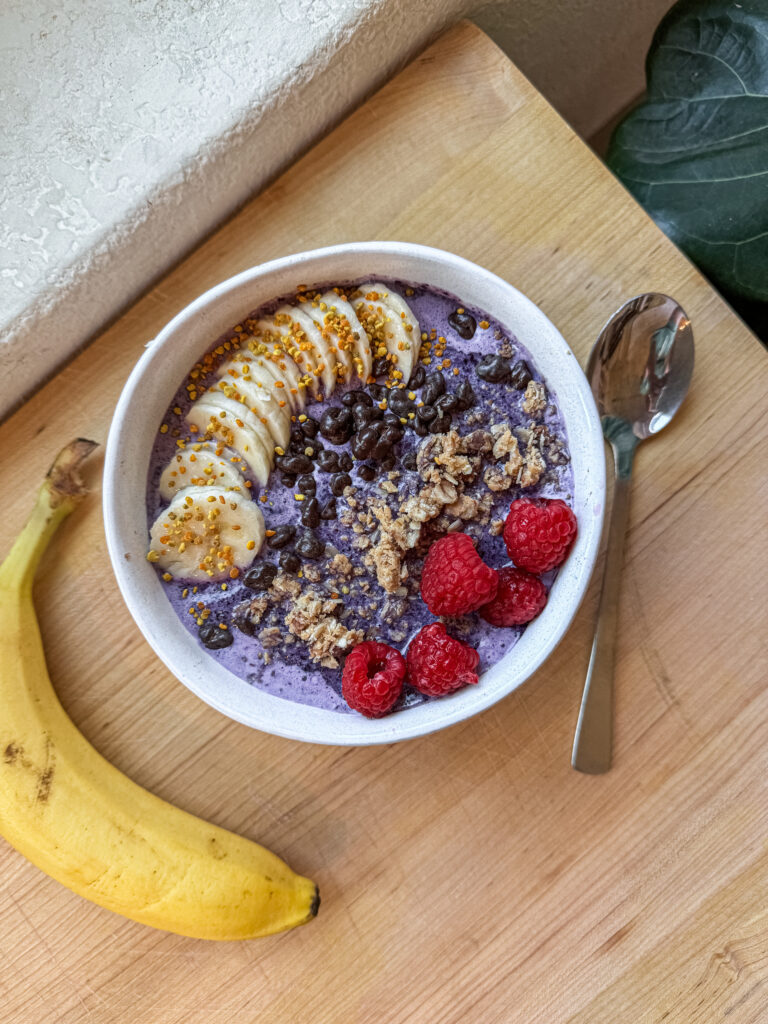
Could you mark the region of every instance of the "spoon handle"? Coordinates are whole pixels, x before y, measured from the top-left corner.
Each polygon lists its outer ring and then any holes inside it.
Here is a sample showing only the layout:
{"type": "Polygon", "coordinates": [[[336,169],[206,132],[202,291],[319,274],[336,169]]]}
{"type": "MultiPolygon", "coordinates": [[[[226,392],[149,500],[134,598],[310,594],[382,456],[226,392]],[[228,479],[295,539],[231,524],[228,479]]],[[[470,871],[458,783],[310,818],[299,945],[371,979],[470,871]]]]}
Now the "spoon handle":
{"type": "Polygon", "coordinates": [[[571,763],[573,768],[586,773],[597,774],[607,772],[611,766],[613,721],[613,685],[620,585],[625,535],[628,521],[631,485],[631,455],[628,464],[622,467],[617,466],[603,577],[596,628],[575,736],[571,763]]]}

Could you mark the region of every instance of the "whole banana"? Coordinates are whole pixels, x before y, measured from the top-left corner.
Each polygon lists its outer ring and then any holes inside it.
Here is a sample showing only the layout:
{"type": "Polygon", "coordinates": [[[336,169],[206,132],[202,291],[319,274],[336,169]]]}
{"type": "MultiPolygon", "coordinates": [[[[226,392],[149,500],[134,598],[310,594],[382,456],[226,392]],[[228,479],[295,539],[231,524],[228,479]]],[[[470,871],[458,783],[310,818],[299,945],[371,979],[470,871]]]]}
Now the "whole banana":
{"type": "Polygon", "coordinates": [[[139,922],[183,935],[207,939],[236,940],[274,933],[305,923],[315,916],[319,903],[317,887],[263,847],[184,812],[147,792],[106,761],[78,731],[58,701],[49,677],[32,599],[32,586],[36,567],[51,537],[85,492],[77,467],[96,445],[80,439],[63,449],[44,482],[31,517],[0,568],[0,607],[4,616],[0,642],[0,834],[35,865],[82,897],[139,922]]]}

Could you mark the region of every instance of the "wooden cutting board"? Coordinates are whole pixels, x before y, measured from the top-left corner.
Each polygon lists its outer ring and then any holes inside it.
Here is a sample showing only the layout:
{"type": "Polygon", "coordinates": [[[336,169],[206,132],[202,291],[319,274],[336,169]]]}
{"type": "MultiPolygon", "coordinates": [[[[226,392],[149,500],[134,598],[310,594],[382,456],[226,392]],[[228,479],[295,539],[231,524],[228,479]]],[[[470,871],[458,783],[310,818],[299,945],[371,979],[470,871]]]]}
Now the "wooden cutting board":
{"type": "Polygon", "coordinates": [[[506,277],[544,308],[582,360],[611,311],[636,292],[659,289],[679,298],[693,321],[698,356],[692,392],[674,426],[639,452],[621,608],[615,769],[601,778],[572,772],[569,755],[593,624],[594,586],[566,640],[531,681],[492,710],[445,732],[388,748],[326,749],[267,736],[225,719],[192,696],[153,656],[125,611],[108,565],[97,494],[62,529],[42,567],[37,597],[52,674],[67,710],[97,748],[140,783],[185,808],[263,842],[319,882],[324,901],[318,919],[306,928],[264,941],[215,945],[152,931],[81,901],[0,844],[0,1021],[4,1024],[118,1024],[259,1023],[615,1024],[759,1022],[768,1015],[768,705],[766,635],[766,357],[756,339],[506,58],[480,31],[465,23],[442,38],[196,251],[0,428],[0,475],[4,483],[0,550],[5,551],[27,515],[34,488],[60,444],[78,434],[104,441],[119,390],[146,342],[181,308],[212,284],[265,259],[324,244],[372,237],[416,241],[453,250],[506,277]]]}

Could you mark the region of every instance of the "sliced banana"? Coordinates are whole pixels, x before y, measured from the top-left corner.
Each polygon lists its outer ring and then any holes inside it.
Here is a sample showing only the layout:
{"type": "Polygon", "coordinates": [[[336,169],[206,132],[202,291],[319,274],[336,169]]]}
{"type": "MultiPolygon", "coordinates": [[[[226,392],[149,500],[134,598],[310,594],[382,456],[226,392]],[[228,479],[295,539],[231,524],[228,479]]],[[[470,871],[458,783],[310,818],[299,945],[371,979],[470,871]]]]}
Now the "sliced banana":
{"type": "Polygon", "coordinates": [[[283,374],[285,366],[295,365],[299,384],[303,384],[305,392],[309,392],[316,401],[322,400],[322,381],[315,372],[317,365],[315,355],[308,343],[297,337],[292,329],[294,321],[285,317],[278,323],[271,319],[263,319],[257,322],[256,329],[260,336],[264,345],[271,349],[271,358],[265,355],[271,365],[277,365],[283,374]]]}
{"type": "Polygon", "coordinates": [[[249,498],[220,487],[193,487],[180,491],[152,525],[150,532],[150,559],[174,577],[192,581],[211,581],[236,576],[252,563],[264,541],[265,531],[263,515],[256,503],[249,498]]]}
{"type": "Polygon", "coordinates": [[[352,357],[354,350],[354,342],[350,342],[348,334],[343,331],[341,320],[335,312],[330,310],[325,302],[320,299],[316,299],[312,301],[303,301],[298,304],[297,308],[311,318],[330,348],[336,362],[335,370],[338,384],[348,382],[355,372],[352,357]]]}
{"type": "Polygon", "coordinates": [[[336,383],[336,359],[331,345],[311,316],[298,307],[285,304],[277,309],[273,319],[276,324],[287,323],[294,340],[299,347],[305,344],[311,346],[308,351],[313,359],[312,372],[322,382],[326,399],[333,393],[336,383]]]}
{"type": "Polygon", "coordinates": [[[347,351],[350,355],[354,373],[358,376],[363,383],[367,382],[372,372],[372,360],[371,339],[358,318],[351,303],[331,289],[321,295],[318,302],[326,307],[324,314],[324,321],[335,333],[338,339],[337,346],[347,351]]]}
{"type": "Polygon", "coordinates": [[[393,368],[401,373],[403,381],[408,382],[417,362],[420,345],[420,331],[418,322],[403,298],[382,282],[373,282],[360,286],[364,296],[355,301],[355,309],[359,319],[371,337],[373,347],[385,347],[393,368]]]}
{"type": "MultiPolygon", "coordinates": [[[[421,344],[421,331],[419,322],[405,299],[397,292],[390,289],[382,297],[384,302],[394,313],[398,317],[407,337],[408,352],[410,357],[410,363],[408,373],[403,375],[406,383],[416,367],[421,344]]],[[[375,288],[384,287],[379,283],[375,288]]]]}
{"type": "Polygon", "coordinates": [[[178,450],[161,474],[159,485],[159,492],[164,501],[169,501],[183,489],[191,487],[214,487],[247,495],[246,481],[243,475],[222,448],[207,441],[189,445],[183,449],[178,450]]]}
{"type": "Polygon", "coordinates": [[[220,378],[217,388],[228,397],[240,402],[266,426],[275,444],[285,447],[289,442],[291,422],[287,404],[281,407],[277,396],[279,392],[274,388],[274,380],[268,376],[265,382],[259,379],[267,376],[262,373],[242,375],[235,379],[224,373],[230,364],[225,364],[219,371],[220,378]]]}
{"type": "Polygon", "coordinates": [[[233,421],[238,427],[242,426],[248,429],[256,435],[268,457],[271,466],[274,455],[274,444],[268,426],[264,423],[242,403],[214,389],[205,393],[195,404],[212,408],[222,421],[229,419],[233,421]]]}
{"type": "Polygon", "coordinates": [[[239,350],[232,360],[226,364],[221,370],[235,381],[241,376],[252,377],[266,386],[276,389],[276,396],[279,401],[283,400],[293,413],[301,413],[306,405],[307,383],[293,359],[286,352],[276,341],[268,353],[259,353],[246,349],[239,350]]]}
{"type": "Polygon", "coordinates": [[[187,423],[197,428],[200,438],[215,437],[242,456],[261,487],[266,486],[273,461],[274,447],[270,436],[263,425],[238,402],[216,392],[208,392],[191,406],[186,415],[187,423]]]}
{"type": "Polygon", "coordinates": [[[283,351],[280,356],[276,355],[264,357],[263,361],[258,364],[260,369],[270,375],[278,389],[287,391],[287,400],[293,412],[302,412],[306,406],[308,393],[310,389],[308,385],[309,378],[301,373],[294,360],[283,351]],[[285,389],[281,389],[281,382],[285,385],[285,389]]]}

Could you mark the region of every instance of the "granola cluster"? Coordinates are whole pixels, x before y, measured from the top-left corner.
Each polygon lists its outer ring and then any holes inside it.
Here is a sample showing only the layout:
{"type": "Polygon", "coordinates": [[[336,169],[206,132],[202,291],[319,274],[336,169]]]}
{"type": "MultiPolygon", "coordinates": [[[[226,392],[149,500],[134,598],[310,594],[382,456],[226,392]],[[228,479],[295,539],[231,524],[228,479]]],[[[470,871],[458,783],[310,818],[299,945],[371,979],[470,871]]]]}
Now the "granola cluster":
{"type": "Polygon", "coordinates": [[[460,528],[466,522],[488,525],[495,493],[515,485],[526,488],[536,485],[547,466],[539,444],[539,435],[529,430],[526,437],[518,440],[506,422],[491,426],[489,431],[478,429],[462,436],[455,430],[429,437],[422,442],[416,457],[416,468],[422,485],[417,492],[403,499],[396,508],[374,497],[369,498],[367,511],[360,512],[357,517],[359,526],[374,525],[373,543],[364,559],[364,564],[374,569],[379,586],[387,593],[394,593],[409,577],[408,553],[419,550],[427,525],[439,520],[440,533],[460,528]],[[482,487],[473,487],[482,473],[482,487]]]}
{"type": "MultiPolygon", "coordinates": [[[[325,668],[337,668],[341,657],[364,638],[363,631],[343,624],[344,606],[338,591],[329,594],[311,587],[303,590],[301,581],[281,572],[265,593],[240,606],[237,612],[238,623],[241,629],[257,637],[265,651],[265,664],[270,662],[269,649],[300,641],[304,644],[311,660],[325,668]],[[271,624],[258,628],[266,618],[271,624]]],[[[344,577],[351,575],[351,563],[342,555],[337,555],[337,569],[344,577]]]]}

